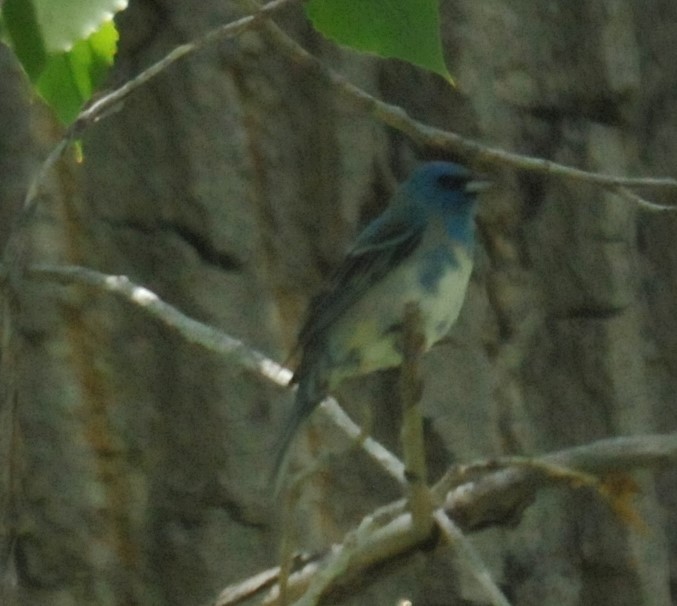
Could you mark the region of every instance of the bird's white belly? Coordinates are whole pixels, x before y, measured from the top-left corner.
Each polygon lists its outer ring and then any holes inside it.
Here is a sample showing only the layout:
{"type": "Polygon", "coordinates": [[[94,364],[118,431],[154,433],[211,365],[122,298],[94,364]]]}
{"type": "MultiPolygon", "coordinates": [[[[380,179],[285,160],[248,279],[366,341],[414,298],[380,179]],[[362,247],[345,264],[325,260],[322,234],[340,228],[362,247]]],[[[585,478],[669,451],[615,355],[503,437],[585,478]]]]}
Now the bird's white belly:
{"type": "Polygon", "coordinates": [[[374,286],[372,293],[352,306],[341,321],[341,328],[335,332],[331,350],[346,355],[345,359],[338,362],[334,369],[333,381],[339,381],[346,376],[367,373],[380,369],[400,365],[401,357],[398,341],[400,337],[396,326],[402,323],[407,303],[414,302],[418,304],[424,327],[426,349],[445,336],[458,316],[463,303],[468,282],[472,268],[472,259],[459,245],[452,250],[457,265],[448,267],[437,279],[435,288],[427,291],[421,284],[420,266],[416,263],[409,265],[406,272],[395,272],[374,286]]]}

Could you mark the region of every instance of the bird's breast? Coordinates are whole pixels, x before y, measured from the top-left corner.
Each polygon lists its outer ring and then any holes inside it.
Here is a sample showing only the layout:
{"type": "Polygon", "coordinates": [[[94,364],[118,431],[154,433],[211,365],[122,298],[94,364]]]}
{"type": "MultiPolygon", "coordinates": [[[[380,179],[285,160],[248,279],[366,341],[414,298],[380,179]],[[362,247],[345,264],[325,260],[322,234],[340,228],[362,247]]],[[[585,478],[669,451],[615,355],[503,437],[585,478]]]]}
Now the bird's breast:
{"type": "Polygon", "coordinates": [[[399,365],[402,359],[399,342],[406,305],[413,302],[418,305],[423,323],[426,349],[445,336],[459,315],[472,267],[471,257],[464,247],[449,242],[418,251],[373,287],[345,313],[332,332],[329,345],[334,368],[332,383],[336,383],[348,376],[367,373],[380,369],[399,365]]]}

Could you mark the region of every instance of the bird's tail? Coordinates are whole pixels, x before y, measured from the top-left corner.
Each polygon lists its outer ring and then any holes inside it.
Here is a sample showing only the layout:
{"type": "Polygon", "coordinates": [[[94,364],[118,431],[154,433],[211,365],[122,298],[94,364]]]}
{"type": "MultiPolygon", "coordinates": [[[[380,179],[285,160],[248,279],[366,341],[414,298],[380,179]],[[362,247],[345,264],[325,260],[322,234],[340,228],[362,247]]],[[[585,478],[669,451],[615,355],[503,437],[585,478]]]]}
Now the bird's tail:
{"type": "Polygon", "coordinates": [[[275,494],[279,493],[284,478],[285,478],[288,464],[290,448],[296,436],[298,430],[314,409],[328,394],[326,364],[315,358],[313,367],[304,369],[302,364],[301,368],[292,381],[299,383],[291,413],[287,419],[276,449],[275,462],[272,472],[271,480],[275,489],[275,494]]]}

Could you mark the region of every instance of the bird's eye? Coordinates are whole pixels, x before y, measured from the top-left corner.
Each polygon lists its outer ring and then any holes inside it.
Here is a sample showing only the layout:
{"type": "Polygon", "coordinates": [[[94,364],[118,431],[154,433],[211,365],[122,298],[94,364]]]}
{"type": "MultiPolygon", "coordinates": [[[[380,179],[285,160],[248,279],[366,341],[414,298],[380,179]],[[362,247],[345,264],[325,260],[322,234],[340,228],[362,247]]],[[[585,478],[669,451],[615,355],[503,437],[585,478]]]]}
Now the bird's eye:
{"type": "Polygon", "coordinates": [[[442,174],[437,179],[437,183],[440,187],[444,189],[449,190],[461,189],[466,182],[468,182],[466,178],[460,175],[442,174]]]}

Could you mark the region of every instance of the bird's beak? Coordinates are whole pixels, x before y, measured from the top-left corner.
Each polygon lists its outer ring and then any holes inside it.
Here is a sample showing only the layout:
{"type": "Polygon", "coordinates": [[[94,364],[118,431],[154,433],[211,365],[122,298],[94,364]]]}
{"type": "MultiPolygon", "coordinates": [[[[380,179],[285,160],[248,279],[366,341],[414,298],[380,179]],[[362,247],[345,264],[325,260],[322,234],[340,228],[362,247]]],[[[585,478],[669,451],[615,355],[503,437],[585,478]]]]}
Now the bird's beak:
{"type": "Polygon", "coordinates": [[[465,188],[464,187],[466,193],[474,194],[478,194],[482,192],[491,187],[494,184],[482,175],[475,179],[466,183],[465,188]]]}

